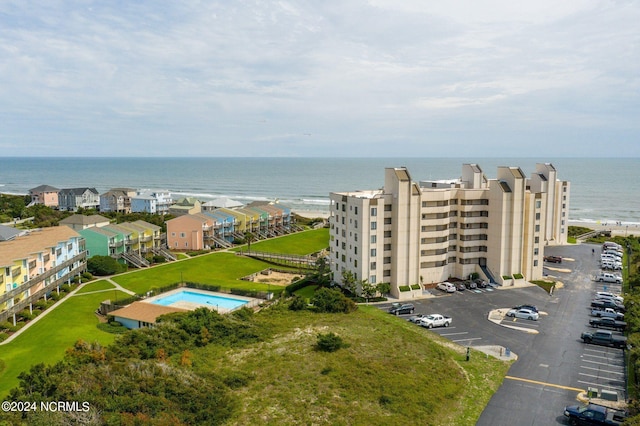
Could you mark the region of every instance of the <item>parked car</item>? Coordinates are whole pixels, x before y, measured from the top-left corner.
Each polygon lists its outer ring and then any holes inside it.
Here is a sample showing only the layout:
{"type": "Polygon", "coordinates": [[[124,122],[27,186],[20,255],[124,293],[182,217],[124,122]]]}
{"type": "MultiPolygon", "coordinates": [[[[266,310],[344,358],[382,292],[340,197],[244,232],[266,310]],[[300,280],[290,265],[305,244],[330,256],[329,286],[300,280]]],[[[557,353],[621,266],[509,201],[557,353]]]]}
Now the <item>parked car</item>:
{"type": "Polygon", "coordinates": [[[452,284],[448,282],[442,282],[438,284],[437,284],[436,288],[440,290],[444,291],[448,293],[452,293],[456,291],[456,287],[452,284]]]}
{"type": "Polygon", "coordinates": [[[624,299],[621,295],[610,292],[599,291],[595,293],[597,298],[606,297],[612,298],[619,302],[619,303],[623,303],[624,299]]]}
{"type": "Polygon", "coordinates": [[[419,324],[421,319],[427,316],[426,314],[415,314],[417,315],[413,315],[407,319],[410,322],[414,323],[419,324]]]}
{"type": "Polygon", "coordinates": [[[565,406],[564,411],[564,416],[569,420],[570,424],[574,424],[618,426],[622,425],[627,416],[626,412],[591,403],[587,405],[579,405],[565,406]]]}
{"type": "Polygon", "coordinates": [[[552,263],[562,263],[562,257],[560,256],[544,256],[544,261],[552,263]]]}
{"type": "Polygon", "coordinates": [[[448,327],[452,322],[452,317],[444,316],[440,314],[432,314],[423,317],[420,321],[420,325],[427,328],[440,327],[448,327]]]}
{"type": "Polygon", "coordinates": [[[599,329],[593,332],[588,331],[581,334],[581,339],[585,342],[583,343],[593,344],[616,347],[617,348],[624,348],[627,342],[627,338],[623,336],[614,335],[612,331],[608,330],[603,330],[599,329]]]}
{"type": "Polygon", "coordinates": [[[411,313],[413,313],[415,309],[414,305],[410,303],[405,303],[407,304],[402,304],[398,306],[393,306],[389,309],[389,313],[391,313],[397,315],[411,313]]]}
{"type": "Polygon", "coordinates": [[[611,308],[604,308],[606,309],[599,308],[595,308],[591,310],[591,315],[597,317],[604,317],[613,318],[619,320],[624,320],[624,314],[620,312],[618,312],[611,308]]]}
{"type": "Polygon", "coordinates": [[[463,282],[466,288],[469,289],[475,289],[477,288],[477,284],[473,281],[472,280],[468,280],[463,282]]]}
{"type": "Polygon", "coordinates": [[[478,288],[487,288],[487,282],[479,278],[475,280],[474,281],[478,288]]]}
{"type": "Polygon", "coordinates": [[[520,305],[513,308],[514,309],[518,310],[521,309],[527,309],[537,313],[539,312],[537,307],[533,305],[529,305],[525,304],[524,305],[520,305]]]}
{"type": "Polygon", "coordinates": [[[466,289],[465,284],[461,281],[456,283],[455,284],[456,290],[459,291],[464,291],[466,289]]]}
{"type": "Polygon", "coordinates": [[[604,309],[609,308],[613,309],[618,312],[625,313],[626,309],[624,305],[612,300],[605,300],[597,299],[592,301],[590,306],[593,308],[597,308],[604,309]]]}
{"type": "Polygon", "coordinates": [[[531,320],[537,321],[539,318],[539,314],[529,309],[510,309],[512,310],[508,311],[506,315],[509,317],[531,320]]]}
{"type": "Polygon", "coordinates": [[[602,272],[597,275],[596,274],[595,280],[601,282],[616,283],[621,284],[622,282],[622,277],[611,273],[602,272]]]}
{"type": "Polygon", "coordinates": [[[610,317],[604,317],[602,318],[593,318],[589,320],[590,326],[596,328],[606,328],[620,331],[624,331],[627,325],[627,323],[623,321],[620,321],[610,317]]]}

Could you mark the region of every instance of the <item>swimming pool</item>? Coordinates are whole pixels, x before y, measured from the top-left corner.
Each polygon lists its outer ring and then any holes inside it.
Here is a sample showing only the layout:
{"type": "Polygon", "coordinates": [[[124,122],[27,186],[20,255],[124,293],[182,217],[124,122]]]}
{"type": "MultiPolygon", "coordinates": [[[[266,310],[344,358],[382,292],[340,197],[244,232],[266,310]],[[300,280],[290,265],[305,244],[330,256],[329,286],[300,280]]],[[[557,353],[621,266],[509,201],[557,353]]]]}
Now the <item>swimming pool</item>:
{"type": "Polygon", "coordinates": [[[220,296],[209,293],[200,292],[185,290],[180,290],[166,295],[157,297],[150,301],[150,303],[165,306],[180,305],[186,303],[213,308],[218,310],[221,308],[225,310],[232,310],[249,303],[249,300],[220,296]]]}

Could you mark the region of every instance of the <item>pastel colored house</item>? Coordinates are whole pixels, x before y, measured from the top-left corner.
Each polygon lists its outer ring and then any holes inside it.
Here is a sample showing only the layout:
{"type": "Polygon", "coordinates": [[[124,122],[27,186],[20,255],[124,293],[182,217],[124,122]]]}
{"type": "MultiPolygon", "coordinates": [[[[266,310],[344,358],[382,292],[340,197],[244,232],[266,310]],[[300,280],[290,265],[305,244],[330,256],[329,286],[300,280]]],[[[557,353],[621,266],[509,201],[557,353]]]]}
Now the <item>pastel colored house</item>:
{"type": "Polygon", "coordinates": [[[52,186],[46,185],[40,185],[40,186],[33,188],[29,190],[29,194],[31,198],[31,205],[42,205],[53,208],[58,208],[58,194],[60,190],[52,186]]]}
{"type": "Polygon", "coordinates": [[[211,247],[208,243],[210,241],[214,231],[214,226],[217,224],[215,218],[203,213],[179,216],[166,222],[167,230],[167,247],[172,250],[194,251],[207,249],[211,247]]]}
{"type": "Polygon", "coordinates": [[[58,202],[59,210],[66,211],[76,211],[81,208],[84,209],[98,209],[100,205],[100,200],[98,191],[94,188],[75,188],[61,189],[58,194],[58,202]]]}
{"type": "Polygon", "coordinates": [[[60,220],[59,224],[62,225],[67,226],[77,231],[80,231],[89,228],[98,227],[102,227],[106,226],[110,224],[110,219],[100,215],[88,215],[74,214],[64,219],[60,220]]]}
{"type": "Polygon", "coordinates": [[[131,206],[132,212],[143,212],[164,215],[169,213],[169,209],[173,202],[170,192],[163,190],[158,190],[152,191],[148,190],[138,191],[138,192],[135,196],[131,198],[131,206]]]}
{"type": "Polygon", "coordinates": [[[136,196],[136,190],[128,188],[114,188],[100,195],[100,212],[106,212],[131,213],[131,198],[136,196]]]}
{"type": "Polygon", "coordinates": [[[169,210],[169,214],[174,216],[178,216],[197,213],[201,212],[201,205],[200,201],[193,197],[185,197],[180,199],[174,204],[170,206],[169,210]]]}
{"type": "Polygon", "coordinates": [[[74,230],[65,226],[60,226],[29,231],[26,235],[20,235],[8,241],[0,241],[0,322],[12,319],[15,325],[15,315],[22,310],[31,306],[34,302],[48,294],[62,284],[69,283],[75,277],[86,271],[86,253],[84,239],[74,230]]]}

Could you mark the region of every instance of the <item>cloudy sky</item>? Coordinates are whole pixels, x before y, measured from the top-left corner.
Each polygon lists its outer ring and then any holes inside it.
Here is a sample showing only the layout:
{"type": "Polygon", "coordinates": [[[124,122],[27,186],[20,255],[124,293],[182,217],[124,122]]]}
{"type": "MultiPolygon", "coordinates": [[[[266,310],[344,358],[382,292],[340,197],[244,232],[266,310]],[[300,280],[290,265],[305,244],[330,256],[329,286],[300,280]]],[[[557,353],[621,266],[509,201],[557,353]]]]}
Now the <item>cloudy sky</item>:
{"type": "Polygon", "coordinates": [[[413,0],[179,1],[3,0],[0,5],[0,156],[390,156],[407,157],[502,156],[640,156],[640,2],[632,0],[452,0],[433,2],[413,0]]]}

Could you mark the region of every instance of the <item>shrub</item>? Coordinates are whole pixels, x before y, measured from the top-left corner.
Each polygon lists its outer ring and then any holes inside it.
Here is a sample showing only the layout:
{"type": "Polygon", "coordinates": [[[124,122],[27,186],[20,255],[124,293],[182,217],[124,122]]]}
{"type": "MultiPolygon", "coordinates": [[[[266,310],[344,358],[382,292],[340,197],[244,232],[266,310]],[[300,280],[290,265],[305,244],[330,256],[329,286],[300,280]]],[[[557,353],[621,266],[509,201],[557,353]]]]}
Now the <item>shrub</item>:
{"type": "Polygon", "coordinates": [[[505,280],[510,280],[512,277],[509,275],[504,275],[501,277],[505,280]]]}
{"type": "Polygon", "coordinates": [[[100,276],[113,275],[122,272],[126,271],[126,266],[121,264],[115,259],[109,256],[94,256],[89,258],[87,262],[87,268],[90,273],[94,275],[100,276]]]}
{"type": "Polygon", "coordinates": [[[115,334],[120,334],[124,333],[128,331],[128,329],[120,324],[120,323],[113,321],[115,322],[109,323],[98,323],[97,326],[98,329],[108,333],[115,334]]]}
{"type": "Polygon", "coordinates": [[[252,375],[238,371],[230,373],[227,377],[223,378],[223,383],[232,389],[238,389],[247,386],[254,377],[252,375]]]}
{"type": "Polygon", "coordinates": [[[298,311],[306,309],[307,305],[306,301],[301,297],[297,295],[294,295],[289,305],[289,309],[294,311],[298,311]]]}
{"type": "Polygon", "coordinates": [[[418,284],[412,284],[411,287],[412,290],[417,290],[421,289],[421,286],[418,284]]]}
{"type": "Polygon", "coordinates": [[[344,342],[341,337],[332,332],[325,334],[318,334],[316,346],[317,350],[325,352],[334,352],[342,348],[350,346],[344,342]]]}
{"type": "MultiPolygon", "coordinates": [[[[7,339],[9,336],[8,334],[4,332],[0,332],[0,342],[1,342],[7,339]]],[[[3,369],[4,364],[3,363],[1,359],[0,362],[0,371],[4,370],[3,369]]]]}
{"type": "Polygon", "coordinates": [[[402,292],[406,292],[411,290],[410,286],[406,285],[402,285],[404,286],[399,286],[399,290],[402,292]]]}
{"type": "Polygon", "coordinates": [[[338,290],[325,288],[321,288],[316,291],[312,299],[312,303],[318,312],[341,313],[348,313],[357,309],[357,305],[338,290]]]}
{"type": "Polygon", "coordinates": [[[522,279],[524,278],[522,274],[517,273],[513,275],[513,278],[516,279],[522,279]]]}

